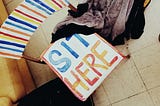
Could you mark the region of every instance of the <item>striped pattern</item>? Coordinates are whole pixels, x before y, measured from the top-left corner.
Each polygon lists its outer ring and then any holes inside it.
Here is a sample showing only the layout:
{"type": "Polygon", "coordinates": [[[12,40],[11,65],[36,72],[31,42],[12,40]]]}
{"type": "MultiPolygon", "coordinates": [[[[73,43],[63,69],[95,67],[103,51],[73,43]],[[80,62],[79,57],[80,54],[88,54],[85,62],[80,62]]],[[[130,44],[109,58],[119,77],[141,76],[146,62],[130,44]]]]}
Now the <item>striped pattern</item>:
{"type": "Polygon", "coordinates": [[[20,59],[22,56],[24,50],[30,38],[42,22],[50,15],[56,11],[60,10],[60,9],[69,5],[69,2],[66,0],[24,0],[9,16],[3,24],[0,29],[0,56],[17,59],[20,59]]]}

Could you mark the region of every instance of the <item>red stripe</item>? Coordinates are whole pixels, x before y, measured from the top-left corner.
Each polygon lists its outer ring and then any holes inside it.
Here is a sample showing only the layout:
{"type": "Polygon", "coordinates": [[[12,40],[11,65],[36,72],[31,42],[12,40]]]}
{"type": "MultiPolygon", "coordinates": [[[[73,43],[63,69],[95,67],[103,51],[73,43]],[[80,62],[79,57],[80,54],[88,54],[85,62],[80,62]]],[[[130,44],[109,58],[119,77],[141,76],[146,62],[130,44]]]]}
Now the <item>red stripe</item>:
{"type": "Polygon", "coordinates": [[[53,2],[58,6],[61,8],[62,8],[62,6],[54,0],[51,1],[53,2]]]}
{"type": "Polygon", "coordinates": [[[45,16],[42,14],[32,9],[27,6],[23,5],[25,4],[20,4],[20,6],[26,9],[31,11],[36,14],[44,18],[47,18],[47,16],[45,16]]]}
{"type": "Polygon", "coordinates": [[[0,34],[2,34],[6,36],[7,36],[18,39],[25,41],[29,41],[26,39],[14,36],[13,35],[2,32],[0,32],[0,34]]]}
{"type": "Polygon", "coordinates": [[[42,21],[38,19],[27,14],[19,10],[15,9],[15,11],[24,15],[28,17],[33,19],[42,23],[42,21]]]}

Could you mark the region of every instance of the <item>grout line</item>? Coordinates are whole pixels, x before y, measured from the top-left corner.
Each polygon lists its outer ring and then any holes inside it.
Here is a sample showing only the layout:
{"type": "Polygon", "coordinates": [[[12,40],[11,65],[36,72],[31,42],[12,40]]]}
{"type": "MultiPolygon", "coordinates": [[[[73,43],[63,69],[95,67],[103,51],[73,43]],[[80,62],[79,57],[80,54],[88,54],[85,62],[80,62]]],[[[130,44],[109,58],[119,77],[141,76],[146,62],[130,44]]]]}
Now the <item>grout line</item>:
{"type": "Polygon", "coordinates": [[[134,65],[138,73],[138,74],[140,77],[143,83],[143,86],[144,84],[146,91],[147,89],[147,87],[144,81],[142,76],[141,75],[135,62],[133,58],[132,57],[134,65]]]}
{"type": "Polygon", "coordinates": [[[158,85],[156,86],[148,89],[148,91],[149,91],[156,88],[160,88],[160,85],[158,85]]]}
{"type": "Polygon", "coordinates": [[[155,106],[153,99],[149,91],[147,89],[147,92],[154,106],[155,106]]]}
{"type": "MultiPolygon", "coordinates": [[[[141,48],[139,48],[134,51],[130,50],[132,51],[129,53],[134,54],[138,51],[141,50],[142,50],[154,45],[155,43],[155,42],[148,44],[145,46],[141,48]]],[[[128,50],[130,51],[129,47],[130,47],[128,44],[128,50]]],[[[157,44],[158,43],[156,43],[156,44],[157,44]]]]}
{"type": "Polygon", "coordinates": [[[102,82],[102,87],[105,93],[105,95],[109,98],[107,98],[109,102],[109,105],[111,105],[111,101],[104,87],[103,83],[102,82]]]}
{"type": "Polygon", "coordinates": [[[139,75],[143,83],[143,85],[144,85],[146,90],[144,91],[147,92],[154,106],[155,106],[153,99],[150,94],[149,91],[149,89],[148,89],[146,84],[143,79],[142,75],[141,75],[135,62],[133,58],[133,60],[134,64],[139,75]]]}
{"type": "Polygon", "coordinates": [[[133,58],[132,57],[133,62],[137,72],[138,72],[139,77],[140,75],[140,79],[141,79],[143,84],[145,88],[145,90],[138,93],[134,94],[130,96],[119,100],[115,102],[111,103],[111,106],[114,104],[122,101],[133,97],[141,94],[146,92],[146,94],[147,92],[149,96],[154,106],[155,106],[155,105],[151,96],[149,92],[148,91],[155,88],[160,87],[160,85],[153,88],[148,89],[143,79],[143,78],[140,73],[133,58]]]}
{"type": "Polygon", "coordinates": [[[138,93],[134,94],[130,96],[119,100],[115,102],[111,103],[111,105],[115,104],[124,100],[129,99],[135,96],[145,93],[147,90],[143,90],[145,91],[142,91],[138,93]]]}

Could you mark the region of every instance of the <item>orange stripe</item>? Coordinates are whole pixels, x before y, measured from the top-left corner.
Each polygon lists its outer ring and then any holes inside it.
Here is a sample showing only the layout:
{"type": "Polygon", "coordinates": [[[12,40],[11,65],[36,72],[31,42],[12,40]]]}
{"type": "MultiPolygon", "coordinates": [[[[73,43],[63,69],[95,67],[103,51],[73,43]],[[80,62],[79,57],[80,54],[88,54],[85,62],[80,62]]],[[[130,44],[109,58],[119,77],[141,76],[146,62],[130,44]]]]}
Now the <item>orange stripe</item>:
{"type": "Polygon", "coordinates": [[[4,26],[0,27],[2,28],[13,32],[27,36],[32,36],[30,35],[20,31],[9,28],[8,28],[4,26]]]}
{"type": "Polygon", "coordinates": [[[63,6],[67,6],[63,1],[59,0],[59,2],[61,2],[63,6]]]}
{"type": "Polygon", "coordinates": [[[33,10],[30,8],[22,4],[19,5],[27,9],[28,10],[29,10],[38,15],[44,18],[48,18],[47,17],[34,10],[33,10]]]}
{"type": "Polygon", "coordinates": [[[0,52],[0,54],[7,56],[18,57],[16,58],[21,58],[23,56],[17,55],[16,55],[8,53],[0,52]]]}

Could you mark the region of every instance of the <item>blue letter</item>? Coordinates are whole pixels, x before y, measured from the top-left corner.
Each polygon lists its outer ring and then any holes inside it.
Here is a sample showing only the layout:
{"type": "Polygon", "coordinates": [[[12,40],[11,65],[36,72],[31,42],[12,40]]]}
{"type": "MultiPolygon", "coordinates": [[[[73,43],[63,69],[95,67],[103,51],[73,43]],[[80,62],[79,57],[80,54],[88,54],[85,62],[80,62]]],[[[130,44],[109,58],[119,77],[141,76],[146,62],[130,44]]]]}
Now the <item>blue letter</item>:
{"type": "Polygon", "coordinates": [[[75,58],[78,58],[79,56],[73,49],[69,47],[66,43],[62,41],[61,44],[64,48],[70,52],[75,58]]]}
{"type": "Polygon", "coordinates": [[[59,68],[58,66],[57,69],[61,72],[66,72],[69,68],[71,65],[71,60],[68,58],[62,58],[59,60],[57,60],[57,61],[52,58],[53,53],[54,54],[57,54],[59,56],[63,55],[58,51],[56,50],[53,50],[49,53],[48,57],[49,55],[49,60],[53,66],[54,64],[55,66],[60,64],[64,62],[65,62],[65,65],[64,66],[59,68]]]}
{"type": "Polygon", "coordinates": [[[70,40],[72,36],[74,36],[86,47],[90,46],[89,45],[89,43],[78,34],[74,34],[74,35],[67,37],[66,40],[69,41],[70,40]]]}

